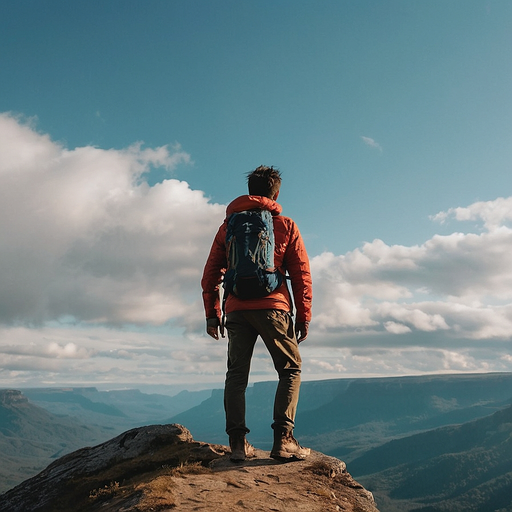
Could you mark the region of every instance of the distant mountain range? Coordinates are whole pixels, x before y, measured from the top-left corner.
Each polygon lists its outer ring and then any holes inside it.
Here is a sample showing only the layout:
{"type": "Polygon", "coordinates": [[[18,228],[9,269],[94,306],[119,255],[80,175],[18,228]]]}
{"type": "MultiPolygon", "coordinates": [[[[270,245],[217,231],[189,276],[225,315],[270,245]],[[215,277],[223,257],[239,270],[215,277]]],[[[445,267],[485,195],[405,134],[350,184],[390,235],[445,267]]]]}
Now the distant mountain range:
{"type": "Polygon", "coordinates": [[[183,391],[174,396],[153,393],[147,394],[135,389],[100,391],[94,387],[82,388],[38,388],[22,389],[23,394],[28,397],[31,402],[55,414],[72,416],[88,423],[96,423],[103,426],[111,426],[118,433],[129,428],[161,422],[170,416],[177,414],[199,404],[211,395],[211,390],[193,391],[183,391]]]}

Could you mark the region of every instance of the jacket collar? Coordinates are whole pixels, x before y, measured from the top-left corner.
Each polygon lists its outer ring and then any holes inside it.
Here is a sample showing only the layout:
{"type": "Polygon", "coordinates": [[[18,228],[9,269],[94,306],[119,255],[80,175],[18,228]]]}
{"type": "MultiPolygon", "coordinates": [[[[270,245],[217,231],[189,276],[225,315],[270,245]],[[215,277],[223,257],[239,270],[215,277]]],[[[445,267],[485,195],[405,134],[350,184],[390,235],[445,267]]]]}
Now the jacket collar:
{"type": "Polygon", "coordinates": [[[267,197],[250,195],[244,195],[235,199],[227,206],[226,213],[227,217],[233,213],[254,209],[262,209],[270,211],[272,215],[279,215],[282,211],[281,205],[267,197]]]}

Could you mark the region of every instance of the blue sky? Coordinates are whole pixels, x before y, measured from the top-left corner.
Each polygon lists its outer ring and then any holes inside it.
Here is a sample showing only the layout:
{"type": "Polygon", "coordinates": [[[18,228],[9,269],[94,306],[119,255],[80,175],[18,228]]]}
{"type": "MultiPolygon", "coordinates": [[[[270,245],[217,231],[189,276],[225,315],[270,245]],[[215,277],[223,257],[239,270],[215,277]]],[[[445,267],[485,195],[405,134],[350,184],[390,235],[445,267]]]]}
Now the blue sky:
{"type": "MultiPolygon", "coordinates": [[[[167,384],[223,381],[225,349],[204,339],[197,283],[208,247],[228,201],[245,192],[244,174],[262,163],[279,167],[284,179],[280,200],[285,213],[296,220],[306,241],[315,277],[315,314],[308,346],[304,346],[305,377],[313,378],[451,371],[510,371],[512,325],[509,264],[510,174],[512,159],[512,3],[506,0],[422,1],[87,1],[3,2],[0,6],[0,100],[3,172],[3,247],[0,257],[4,293],[0,300],[0,384],[161,382],[167,384]]],[[[255,365],[255,379],[273,378],[264,351],[255,365]]]]}

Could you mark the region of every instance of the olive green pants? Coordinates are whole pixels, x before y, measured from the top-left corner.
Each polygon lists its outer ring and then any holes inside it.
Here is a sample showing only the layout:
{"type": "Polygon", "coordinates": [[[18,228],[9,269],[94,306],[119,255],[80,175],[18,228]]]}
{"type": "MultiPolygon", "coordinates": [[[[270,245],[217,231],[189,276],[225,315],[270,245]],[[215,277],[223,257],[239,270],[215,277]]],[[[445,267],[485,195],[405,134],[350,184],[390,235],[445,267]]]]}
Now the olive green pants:
{"type": "Polygon", "coordinates": [[[301,359],[295,334],[292,317],[289,313],[277,310],[247,310],[231,312],[226,316],[226,327],[228,334],[228,357],[224,396],[224,404],[226,416],[226,432],[230,435],[249,433],[245,420],[245,393],[248,383],[251,360],[258,335],[260,335],[270,354],[279,379],[275,396],[272,428],[288,431],[293,429],[300,388],[301,359]]]}

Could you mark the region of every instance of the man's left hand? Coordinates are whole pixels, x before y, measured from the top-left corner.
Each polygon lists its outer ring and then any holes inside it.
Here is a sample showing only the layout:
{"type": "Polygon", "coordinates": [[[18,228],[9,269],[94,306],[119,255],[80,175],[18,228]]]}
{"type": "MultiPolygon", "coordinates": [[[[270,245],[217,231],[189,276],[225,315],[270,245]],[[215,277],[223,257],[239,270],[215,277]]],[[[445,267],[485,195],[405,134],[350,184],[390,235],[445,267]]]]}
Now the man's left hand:
{"type": "Polygon", "coordinates": [[[295,325],[295,335],[296,333],[297,342],[300,343],[306,339],[308,335],[309,324],[310,323],[306,321],[304,322],[296,322],[295,325]]]}
{"type": "Polygon", "coordinates": [[[208,318],[207,321],[207,333],[213,338],[217,340],[219,339],[219,330],[221,335],[223,339],[225,336],[225,332],[223,323],[221,322],[219,318],[208,318]]]}

